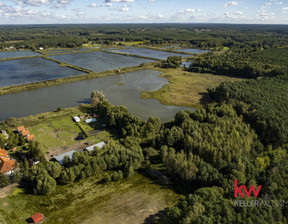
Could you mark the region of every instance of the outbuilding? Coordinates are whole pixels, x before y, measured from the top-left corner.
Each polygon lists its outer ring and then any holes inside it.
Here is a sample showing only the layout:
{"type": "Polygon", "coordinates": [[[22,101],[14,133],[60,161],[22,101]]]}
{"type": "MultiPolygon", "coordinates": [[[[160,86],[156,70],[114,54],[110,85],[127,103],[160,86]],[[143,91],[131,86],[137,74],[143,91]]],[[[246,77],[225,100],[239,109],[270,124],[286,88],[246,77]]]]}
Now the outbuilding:
{"type": "Polygon", "coordinates": [[[73,118],[76,123],[80,122],[81,121],[79,117],[78,116],[74,116],[73,118]]]}
{"type": "Polygon", "coordinates": [[[89,151],[93,151],[95,147],[103,148],[105,144],[105,142],[103,141],[94,145],[88,146],[90,147],[85,148],[85,150],[89,151]]]}
{"type": "Polygon", "coordinates": [[[44,219],[44,217],[40,212],[31,216],[32,223],[42,223],[44,219]]]}
{"type": "Polygon", "coordinates": [[[53,157],[53,159],[54,159],[60,163],[62,166],[63,164],[65,155],[66,156],[68,156],[70,160],[71,160],[74,153],[75,152],[76,152],[75,150],[71,150],[71,151],[58,155],[53,157]]]}

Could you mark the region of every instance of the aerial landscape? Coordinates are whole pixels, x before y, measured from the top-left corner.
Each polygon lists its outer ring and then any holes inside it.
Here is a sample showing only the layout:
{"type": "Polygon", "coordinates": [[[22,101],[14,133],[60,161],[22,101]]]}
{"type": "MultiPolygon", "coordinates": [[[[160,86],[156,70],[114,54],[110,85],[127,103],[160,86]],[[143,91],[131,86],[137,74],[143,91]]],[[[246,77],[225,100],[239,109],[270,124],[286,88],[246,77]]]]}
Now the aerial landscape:
{"type": "Polygon", "coordinates": [[[241,1],[135,0],[89,0],[81,1],[63,0],[7,0],[0,3],[0,224],[46,223],[51,224],[192,224],[234,223],[288,224],[288,2],[273,0],[249,2],[241,1]]]}

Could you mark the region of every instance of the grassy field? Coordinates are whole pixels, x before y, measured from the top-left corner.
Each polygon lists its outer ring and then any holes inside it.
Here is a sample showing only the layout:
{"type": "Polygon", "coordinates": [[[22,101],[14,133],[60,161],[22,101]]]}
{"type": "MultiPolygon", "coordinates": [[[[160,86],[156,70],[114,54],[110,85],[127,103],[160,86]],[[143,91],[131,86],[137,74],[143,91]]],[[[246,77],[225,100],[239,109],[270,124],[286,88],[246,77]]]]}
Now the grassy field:
{"type": "Polygon", "coordinates": [[[201,104],[204,103],[209,102],[209,98],[207,96],[207,89],[209,86],[213,87],[218,85],[222,82],[228,81],[230,82],[237,81],[241,81],[242,79],[210,74],[195,73],[185,72],[181,68],[177,69],[158,69],[164,73],[160,76],[167,78],[170,83],[164,86],[160,89],[154,92],[141,92],[141,98],[154,98],[159,100],[162,104],[193,107],[201,107],[201,104]]]}
{"type": "Polygon", "coordinates": [[[81,115],[86,114],[78,108],[79,109],[73,109],[73,113],[65,116],[61,116],[55,117],[46,121],[39,122],[38,124],[32,125],[27,125],[27,128],[35,135],[37,140],[44,149],[46,151],[50,151],[50,154],[56,155],[67,151],[74,150],[78,150],[87,147],[86,142],[90,145],[108,139],[114,138],[108,131],[102,130],[102,124],[101,119],[96,122],[90,124],[86,124],[85,122],[81,121],[81,126],[89,136],[84,139],[79,139],[79,134],[82,135],[82,131],[79,127],[79,125],[72,120],[72,116],[81,115]],[[93,133],[97,130],[97,133],[93,133]]]}
{"type": "Polygon", "coordinates": [[[154,214],[168,206],[176,203],[182,196],[174,192],[172,188],[168,186],[162,186],[142,175],[137,173],[132,177],[115,182],[101,183],[97,183],[101,177],[92,177],[80,182],[65,186],[57,186],[56,193],[50,196],[39,196],[24,194],[11,195],[0,199],[0,216],[5,223],[18,224],[26,223],[25,220],[34,214],[40,212],[44,214],[47,219],[45,223],[58,224],[65,223],[74,224],[72,223],[115,224],[120,224],[124,223],[135,224],[144,223],[145,219],[150,215],[154,214]]]}

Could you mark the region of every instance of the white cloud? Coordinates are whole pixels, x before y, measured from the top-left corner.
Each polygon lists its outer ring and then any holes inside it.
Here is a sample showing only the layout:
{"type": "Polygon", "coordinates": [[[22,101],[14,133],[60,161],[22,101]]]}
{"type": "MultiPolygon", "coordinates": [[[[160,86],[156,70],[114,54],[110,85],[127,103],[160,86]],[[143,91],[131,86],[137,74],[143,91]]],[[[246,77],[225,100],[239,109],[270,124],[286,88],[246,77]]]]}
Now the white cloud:
{"type": "Polygon", "coordinates": [[[101,7],[103,6],[95,3],[90,3],[92,4],[88,5],[88,7],[101,7]]]}
{"type": "Polygon", "coordinates": [[[233,13],[236,15],[243,15],[245,13],[241,11],[237,11],[233,13]]]}
{"type": "Polygon", "coordinates": [[[234,1],[230,1],[230,2],[225,3],[224,2],[223,7],[233,6],[231,5],[237,6],[238,4],[238,2],[234,1]]]}
{"type": "Polygon", "coordinates": [[[155,2],[157,0],[147,0],[150,2],[155,2]]]}
{"type": "Polygon", "coordinates": [[[119,3],[124,2],[134,2],[134,0],[106,0],[104,1],[108,3],[111,2],[121,2],[119,3]]]}
{"type": "Polygon", "coordinates": [[[276,5],[282,5],[284,3],[280,1],[279,2],[275,2],[276,5]]]}
{"type": "Polygon", "coordinates": [[[269,3],[265,3],[265,6],[271,6],[272,4],[270,1],[269,3]]]}
{"type": "Polygon", "coordinates": [[[72,1],[73,0],[14,0],[12,1],[18,5],[28,6],[32,6],[36,7],[41,6],[47,4],[53,5],[51,6],[54,8],[62,8],[64,7],[72,1]]]}
{"type": "Polygon", "coordinates": [[[180,11],[178,11],[178,14],[185,14],[199,12],[201,11],[201,9],[197,9],[187,8],[187,9],[180,11]]]}
{"type": "Polygon", "coordinates": [[[129,9],[127,5],[123,5],[121,9],[122,12],[128,12],[129,10],[129,9]]]}
{"type": "Polygon", "coordinates": [[[162,14],[158,14],[158,18],[163,18],[164,16],[162,14]]]}
{"type": "Polygon", "coordinates": [[[108,7],[112,7],[112,3],[106,3],[105,6],[108,7]]]}
{"type": "Polygon", "coordinates": [[[288,7],[281,8],[283,9],[281,10],[285,11],[288,10],[288,7]]]}

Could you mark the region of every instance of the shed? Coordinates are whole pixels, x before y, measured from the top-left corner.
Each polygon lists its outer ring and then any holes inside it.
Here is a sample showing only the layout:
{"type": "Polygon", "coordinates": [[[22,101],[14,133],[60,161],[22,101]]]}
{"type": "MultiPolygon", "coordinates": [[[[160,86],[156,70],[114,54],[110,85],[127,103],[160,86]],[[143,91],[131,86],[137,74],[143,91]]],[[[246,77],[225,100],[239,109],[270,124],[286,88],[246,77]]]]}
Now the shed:
{"type": "Polygon", "coordinates": [[[35,223],[41,223],[39,222],[43,221],[44,218],[42,214],[39,212],[39,213],[32,215],[31,218],[34,224],[35,223]]]}
{"type": "Polygon", "coordinates": [[[70,159],[71,160],[74,153],[75,152],[77,151],[74,150],[72,150],[70,151],[59,155],[52,157],[57,161],[62,165],[63,165],[65,155],[66,157],[67,155],[70,159]]]}
{"type": "Polygon", "coordinates": [[[97,120],[96,118],[91,118],[93,119],[87,119],[84,121],[88,124],[94,122],[98,121],[97,120]]]}
{"type": "Polygon", "coordinates": [[[88,151],[93,151],[96,146],[100,148],[102,148],[105,144],[104,140],[103,142],[98,143],[94,145],[88,146],[90,147],[88,147],[84,149],[88,151]]]}
{"type": "Polygon", "coordinates": [[[80,118],[78,116],[74,116],[73,118],[76,123],[80,122],[80,118]]]}

